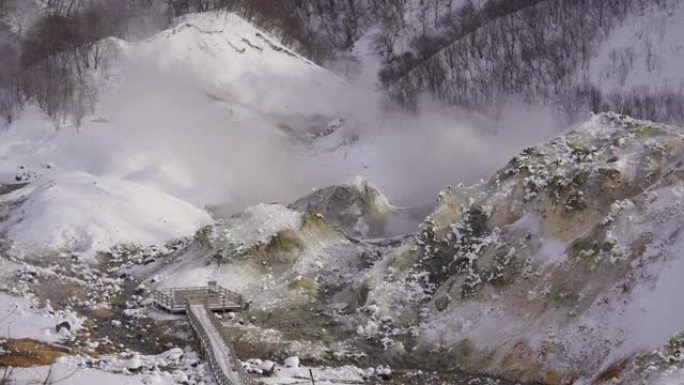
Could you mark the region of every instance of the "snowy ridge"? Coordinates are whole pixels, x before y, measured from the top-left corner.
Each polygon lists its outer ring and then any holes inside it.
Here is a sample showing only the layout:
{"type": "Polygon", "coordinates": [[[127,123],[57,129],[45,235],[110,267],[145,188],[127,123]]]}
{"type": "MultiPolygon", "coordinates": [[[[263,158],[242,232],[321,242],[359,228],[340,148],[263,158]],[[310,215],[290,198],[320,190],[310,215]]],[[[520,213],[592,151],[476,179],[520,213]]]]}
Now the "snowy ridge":
{"type": "Polygon", "coordinates": [[[681,309],[667,305],[669,294],[683,289],[674,279],[681,271],[680,244],[681,212],[681,160],[684,153],[684,130],[609,114],[596,116],[575,130],[544,145],[528,148],[485,184],[449,189],[441,193],[438,207],[422,226],[420,237],[389,254],[377,266],[367,284],[373,287],[369,302],[373,316],[362,331],[371,335],[377,332],[376,320],[388,317],[400,324],[418,324],[422,349],[466,344],[482,353],[464,357],[454,353],[469,369],[490,371],[517,381],[542,380],[541,373],[551,371],[555,378],[593,377],[613,364],[658,347],[683,328],[681,309]],[[422,306],[426,302],[431,310],[417,314],[404,311],[405,306],[422,306]],[[393,266],[404,266],[400,273],[393,266]],[[402,279],[388,279],[401,274],[402,279]]]}
{"type": "MultiPolygon", "coordinates": [[[[107,65],[91,75],[102,84],[100,106],[77,127],[62,121],[60,127],[35,108],[27,108],[0,137],[0,324],[11,328],[0,332],[0,361],[8,355],[2,349],[24,338],[67,345],[83,356],[53,359],[58,382],[73,377],[72,384],[141,382],[147,385],[200,385],[213,382],[195,353],[172,346],[185,346],[197,330],[220,385],[250,383],[242,369],[270,384],[299,383],[313,372],[321,383],[470,383],[493,384],[526,383],[659,383],[681,382],[684,371],[684,309],[671,303],[684,288],[684,129],[610,113],[593,115],[587,122],[545,143],[523,149],[488,179],[470,186],[449,186],[427,207],[400,208],[362,177],[334,185],[356,170],[383,178],[396,171],[395,185],[432,191],[431,174],[441,172],[456,181],[477,175],[506,156],[506,150],[537,137],[516,129],[491,136],[453,127],[460,118],[436,107],[431,121],[400,114],[376,116],[365,99],[344,81],[284,47],[267,34],[233,14],[209,13],[182,16],[173,27],[141,42],[106,39],[113,49],[107,65]],[[240,293],[250,306],[223,316],[221,325],[203,305],[189,306],[190,323],[154,308],[154,289],[204,285],[210,280],[240,293]],[[428,381],[419,369],[445,370],[428,381]],[[299,367],[300,358],[318,368],[299,367]],[[64,320],[72,330],[54,328],[64,320]],[[461,162],[471,173],[458,173],[461,162]]],[[[579,71],[609,89],[683,87],[670,57],[679,57],[680,6],[622,20],[592,65],[579,71]],[[618,57],[635,61],[623,79],[614,77],[618,57]],[[663,38],[663,45],[647,54],[656,36],[663,38]],[[649,84],[650,75],[663,81],[649,84]]],[[[29,382],[46,367],[17,371],[18,384],[29,382]]],[[[543,124],[525,116],[526,130],[539,131],[543,124]]],[[[357,49],[370,52],[369,35],[357,49]]],[[[409,23],[426,16],[411,11],[409,23]]]]}
{"type": "Polygon", "coordinates": [[[0,229],[17,242],[15,249],[31,250],[38,249],[53,250],[64,249],[76,252],[106,251],[119,244],[148,245],[163,245],[166,241],[192,234],[196,229],[213,222],[207,213],[180,200],[135,183],[81,173],[61,175],[48,181],[37,182],[17,192],[25,195],[20,198],[23,202],[17,209],[17,214],[1,225],[0,229]]]}
{"type": "MultiPolygon", "coordinates": [[[[289,115],[305,122],[307,114],[338,114],[343,108],[335,100],[348,93],[348,87],[343,80],[289,50],[267,34],[233,14],[208,13],[188,15],[178,20],[175,27],[141,42],[108,39],[101,44],[109,48],[108,63],[92,74],[101,88],[102,99],[95,115],[86,117],[81,127],[65,126],[55,131],[54,123],[36,108],[26,108],[14,124],[0,134],[0,184],[30,183],[25,189],[3,198],[8,219],[0,224],[0,230],[16,244],[14,249],[17,254],[57,250],[84,253],[91,257],[118,244],[159,245],[176,238],[190,236],[198,229],[213,222],[205,207],[227,203],[238,207],[272,198],[268,193],[274,186],[291,185],[290,169],[305,169],[308,160],[289,147],[286,136],[278,126],[278,116],[289,115]],[[273,169],[273,177],[265,178],[243,166],[250,162],[255,170],[273,169]],[[245,197],[245,188],[257,193],[245,197]],[[320,89],[327,89],[322,98],[320,89]]],[[[289,197],[293,190],[305,189],[310,177],[302,175],[303,187],[285,189],[282,196],[289,197]]]]}
{"type": "Polygon", "coordinates": [[[235,14],[215,13],[187,15],[181,18],[173,29],[161,33],[143,42],[131,44],[119,42],[120,48],[128,59],[136,63],[152,64],[172,73],[190,76],[192,80],[214,96],[232,104],[241,105],[271,114],[283,113],[318,114],[334,114],[341,105],[331,102],[333,97],[344,99],[350,92],[343,80],[293,52],[235,14]],[[320,89],[325,89],[326,93],[320,93],[320,89]]]}

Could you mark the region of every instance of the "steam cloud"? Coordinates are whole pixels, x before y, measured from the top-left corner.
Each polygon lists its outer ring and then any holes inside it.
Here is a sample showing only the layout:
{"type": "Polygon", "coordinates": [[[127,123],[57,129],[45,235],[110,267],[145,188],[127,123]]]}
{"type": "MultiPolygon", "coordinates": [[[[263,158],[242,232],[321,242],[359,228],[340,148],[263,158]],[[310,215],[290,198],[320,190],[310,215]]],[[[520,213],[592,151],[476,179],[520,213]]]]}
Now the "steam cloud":
{"type": "MultiPolygon", "coordinates": [[[[381,94],[356,88],[348,99],[333,99],[341,115],[349,118],[348,123],[359,137],[359,141],[328,153],[312,155],[300,144],[293,143],[277,126],[277,120],[251,108],[213,99],[182,76],[163,74],[135,67],[128,69],[124,85],[105,98],[102,111],[110,120],[111,135],[97,135],[115,163],[128,158],[125,177],[151,183],[197,205],[226,205],[229,210],[237,210],[248,204],[273,201],[288,203],[318,187],[346,181],[357,175],[363,176],[386,193],[397,205],[420,206],[432,203],[438,191],[448,184],[471,183],[488,176],[523,147],[546,139],[558,131],[563,124],[543,110],[531,111],[529,107],[509,108],[498,123],[441,105],[437,102],[425,101],[418,114],[383,110],[381,94]]],[[[290,95],[294,97],[318,98],[324,95],[290,95]]]]}
{"type": "Polygon", "coordinates": [[[298,100],[297,105],[326,105],[320,116],[311,116],[310,111],[272,112],[257,104],[240,103],[235,90],[229,89],[218,95],[208,91],[205,83],[196,79],[197,74],[177,68],[160,71],[158,65],[143,61],[118,65],[113,77],[103,79],[110,85],[104,88],[95,116],[87,117],[78,131],[65,127],[55,134],[54,145],[30,156],[29,161],[37,165],[52,164],[55,170],[85,172],[98,176],[121,178],[159,189],[200,207],[221,206],[221,213],[230,213],[259,202],[289,203],[317,188],[345,182],[360,175],[386,194],[395,205],[406,207],[431,207],[440,189],[449,184],[470,184],[488,176],[523,147],[542,141],[556,134],[563,124],[547,111],[512,106],[496,121],[445,106],[428,99],[422,101],[418,114],[385,109],[382,93],[366,86],[344,85],[345,92],[335,93],[323,87],[308,93],[275,86],[271,92],[282,93],[277,100],[298,100]],[[328,122],[343,117],[347,123],[339,130],[349,137],[358,137],[358,141],[346,144],[332,151],[324,151],[296,141],[283,128],[283,121],[302,137],[312,121],[328,122]],[[111,86],[119,78],[120,84],[111,86]]]}

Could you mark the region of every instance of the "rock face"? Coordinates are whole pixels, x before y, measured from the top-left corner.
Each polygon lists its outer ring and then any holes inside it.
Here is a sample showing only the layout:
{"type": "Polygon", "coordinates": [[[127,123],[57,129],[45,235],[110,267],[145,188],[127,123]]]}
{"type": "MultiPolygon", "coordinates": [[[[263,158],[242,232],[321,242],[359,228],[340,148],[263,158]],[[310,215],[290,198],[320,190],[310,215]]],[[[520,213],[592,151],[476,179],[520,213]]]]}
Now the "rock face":
{"type": "Polygon", "coordinates": [[[388,217],[394,210],[389,201],[381,192],[369,184],[366,180],[358,179],[353,184],[331,186],[318,190],[306,197],[300,199],[289,207],[302,212],[310,210],[325,217],[327,222],[336,226],[353,236],[375,236],[382,233],[388,217]]]}
{"type": "Polygon", "coordinates": [[[71,331],[71,326],[69,322],[67,321],[63,321],[55,326],[55,330],[58,334],[62,329],[68,330],[66,331],[71,331]]]}
{"type": "Polygon", "coordinates": [[[260,204],[219,223],[205,228],[199,232],[188,249],[176,256],[176,260],[164,269],[163,274],[171,276],[175,285],[192,285],[204,281],[197,278],[211,275],[220,285],[246,293],[254,308],[261,309],[265,307],[284,308],[310,303],[319,303],[327,294],[331,287],[338,287],[350,282],[352,274],[368,266],[362,258],[365,247],[326,222],[323,216],[310,210],[299,212],[277,204],[260,204]],[[197,264],[198,259],[203,263],[197,264]]]}
{"type": "MultiPolygon", "coordinates": [[[[662,345],[662,351],[676,350],[678,342],[666,342],[684,328],[684,309],[670,304],[682,290],[684,230],[684,130],[604,113],[549,143],[525,149],[489,180],[475,186],[450,188],[440,193],[436,209],[408,239],[376,243],[355,239],[346,234],[367,234],[366,224],[392,210],[385,198],[366,183],[322,189],[288,207],[262,204],[199,232],[192,245],[157,273],[175,285],[200,284],[209,278],[245,294],[259,312],[257,324],[244,332],[268,337],[277,329],[281,348],[286,335],[298,341],[278,352],[315,359],[339,348],[359,350],[373,358],[427,368],[456,369],[499,376],[515,382],[571,383],[579,379],[599,383],[607,379],[629,384],[658,375],[644,369],[656,359],[647,352],[662,345]]],[[[680,369],[679,360],[657,366],[658,370],[680,369]]]]}
{"type": "Polygon", "coordinates": [[[448,189],[440,194],[438,208],[420,227],[419,235],[385,257],[365,285],[369,290],[365,307],[373,307],[374,319],[391,319],[397,327],[412,328],[419,351],[440,351],[465,369],[501,375],[515,381],[571,382],[576,378],[593,376],[618,361],[660,345],[684,326],[680,311],[660,302],[684,286],[670,275],[683,272],[684,262],[680,255],[683,228],[681,194],[684,189],[684,130],[658,125],[609,114],[594,116],[587,124],[549,143],[526,149],[486,183],[466,188],[448,189]]]}

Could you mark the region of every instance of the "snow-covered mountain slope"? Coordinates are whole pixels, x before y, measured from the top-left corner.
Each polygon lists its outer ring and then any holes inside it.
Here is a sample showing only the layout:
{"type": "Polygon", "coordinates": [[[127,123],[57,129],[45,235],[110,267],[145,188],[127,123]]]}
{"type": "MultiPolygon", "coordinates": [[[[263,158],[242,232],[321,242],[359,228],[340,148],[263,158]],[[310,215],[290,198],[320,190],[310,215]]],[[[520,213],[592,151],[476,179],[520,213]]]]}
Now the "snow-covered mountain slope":
{"type": "Polygon", "coordinates": [[[431,352],[436,348],[470,370],[493,372],[519,381],[544,380],[547,375],[562,381],[593,377],[612,364],[653,349],[684,328],[681,309],[671,304],[672,294],[683,290],[676,277],[682,273],[681,244],[681,169],[684,153],[684,130],[611,115],[599,115],[576,130],[545,145],[528,148],[485,184],[443,191],[438,207],[423,225],[417,239],[387,255],[364,285],[370,289],[366,305],[374,308],[378,318],[386,317],[403,326],[417,325],[417,350],[431,352]]]}
{"type": "MultiPolygon", "coordinates": [[[[326,217],[277,206],[258,206],[199,233],[192,245],[169,260],[131,271],[156,285],[199,284],[210,278],[241,292],[255,303],[256,326],[240,330],[251,336],[241,343],[270,340],[278,353],[293,348],[313,359],[326,358],[321,340],[329,340],[327,349],[357,349],[378,359],[401,363],[408,359],[418,367],[460,368],[470,372],[498,375],[518,382],[589,383],[610,377],[618,383],[655,382],[663,371],[681,368],[680,360],[648,370],[644,369],[658,357],[649,354],[683,329],[682,310],[672,302],[682,289],[681,224],[682,165],[684,161],[684,129],[639,121],[613,114],[598,115],[576,129],[548,143],[526,149],[487,181],[474,186],[449,188],[440,194],[437,207],[413,237],[377,243],[361,242],[345,236],[328,225],[326,217]],[[321,332],[299,339],[298,349],[286,340],[292,331],[278,314],[294,315],[327,325],[321,332]]],[[[676,341],[661,348],[671,352],[676,341]]],[[[326,213],[333,223],[338,212],[326,213]]],[[[333,191],[327,188],[309,198],[333,191]]]]}
{"type": "Polygon", "coordinates": [[[59,250],[81,252],[91,255],[120,243],[147,245],[191,235],[199,228],[212,222],[206,206],[221,204],[237,207],[246,204],[298,196],[325,179],[309,169],[307,152],[292,137],[309,135],[345,113],[343,99],[351,90],[342,79],[293,53],[267,34],[234,15],[209,13],[185,16],[175,27],[136,44],[110,38],[100,43],[107,59],[91,74],[100,94],[100,103],[95,114],[85,118],[80,127],[65,125],[56,130],[54,122],[37,109],[28,107],[7,130],[0,132],[0,184],[29,183],[26,187],[2,198],[3,209],[8,219],[1,224],[2,233],[17,243],[14,249],[22,255],[41,250],[59,250]],[[283,129],[283,121],[298,122],[289,126],[290,131],[283,129]]]}
{"type": "MultiPolygon", "coordinates": [[[[383,41],[394,44],[394,54],[381,71],[384,84],[395,101],[415,107],[421,95],[427,92],[444,101],[470,109],[495,113],[508,102],[553,105],[571,121],[581,120],[587,111],[614,111],[649,120],[680,123],[684,121],[682,78],[678,63],[682,62],[681,25],[684,3],[678,0],[658,1],[628,0],[618,3],[597,2],[584,4],[552,0],[519,2],[508,8],[496,1],[472,2],[446,16],[438,30],[412,27],[396,38],[389,34],[383,41]]],[[[409,22],[423,26],[426,22],[413,18],[409,22]]]]}
{"type": "Polygon", "coordinates": [[[212,222],[211,218],[205,211],[179,199],[134,182],[82,173],[67,173],[32,183],[4,198],[22,202],[11,217],[0,227],[7,236],[15,242],[13,248],[17,255],[36,250],[65,250],[77,252],[105,251],[119,244],[152,245],[162,245],[168,241],[191,234],[199,228],[212,222]]]}
{"type": "Polygon", "coordinates": [[[26,107],[9,128],[0,133],[0,184],[32,182],[30,187],[3,208],[13,220],[3,225],[4,234],[19,235],[24,244],[50,242],[50,246],[66,250],[68,245],[91,255],[119,242],[156,243],[191,233],[210,222],[205,208],[224,216],[258,202],[293,202],[318,187],[349,181],[361,174],[405,206],[430,204],[432,193],[454,179],[473,181],[488,173],[528,142],[548,137],[550,124],[526,121],[524,127],[496,134],[482,133],[474,122],[454,124],[461,114],[437,110],[420,117],[400,113],[387,115],[379,107],[379,95],[365,87],[354,87],[329,72],[292,53],[263,32],[233,14],[206,13],[185,16],[173,28],[138,43],[108,38],[100,43],[103,60],[89,76],[97,86],[99,101],[95,114],[84,117],[79,127],[51,120],[36,108],[26,107]],[[140,220],[142,200],[129,196],[132,191],[143,191],[150,200],[156,192],[162,205],[145,205],[145,220],[140,220]],[[45,200],[61,212],[83,213],[83,219],[72,215],[54,215],[30,205],[45,200]],[[93,184],[115,186],[116,193],[93,188],[93,184]],[[42,231],[25,232],[20,222],[42,231]],[[57,191],[78,191],[78,196],[70,194],[52,194],[57,191]],[[116,223],[127,229],[107,227],[116,223]]]}
{"type": "Polygon", "coordinates": [[[275,39],[234,14],[217,13],[189,14],[179,19],[175,27],[142,42],[130,44],[119,40],[120,48],[129,60],[140,65],[153,65],[177,76],[187,76],[186,80],[196,87],[200,87],[213,97],[232,105],[245,106],[267,114],[337,115],[346,107],[345,100],[353,96],[344,80],[291,51],[275,39]]]}
{"type": "Polygon", "coordinates": [[[684,86],[684,81],[678,63],[684,62],[684,43],[680,40],[684,30],[684,4],[676,2],[667,7],[646,7],[639,12],[629,16],[610,32],[607,38],[601,45],[597,53],[592,59],[586,72],[579,74],[578,78],[588,75],[590,81],[606,93],[627,89],[655,93],[666,91],[681,93],[684,86]]]}

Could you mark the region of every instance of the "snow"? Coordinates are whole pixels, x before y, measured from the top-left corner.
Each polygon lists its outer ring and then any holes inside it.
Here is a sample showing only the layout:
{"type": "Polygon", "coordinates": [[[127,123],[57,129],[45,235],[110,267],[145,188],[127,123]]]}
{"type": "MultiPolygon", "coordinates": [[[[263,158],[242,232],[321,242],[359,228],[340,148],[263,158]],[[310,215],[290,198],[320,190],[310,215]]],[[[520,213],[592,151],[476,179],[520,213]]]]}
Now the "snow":
{"type": "Polygon", "coordinates": [[[159,34],[143,42],[129,45],[121,41],[124,54],[136,62],[155,63],[164,70],[176,73],[190,71],[188,75],[203,88],[230,103],[252,107],[273,114],[283,113],[290,114],[294,112],[311,115],[324,114],[335,114],[344,103],[332,103],[333,98],[344,100],[352,95],[345,81],[293,52],[265,33],[234,14],[216,13],[186,15],[181,18],[174,29],[159,34]]]}
{"type": "Polygon", "coordinates": [[[366,373],[361,369],[354,366],[330,367],[286,366],[277,366],[272,377],[259,378],[260,382],[270,385],[280,385],[310,383],[310,369],[316,384],[327,385],[337,385],[360,384],[364,383],[364,376],[366,373]]]}
{"type": "Polygon", "coordinates": [[[290,368],[298,368],[300,365],[299,357],[295,356],[293,356],[285,359],[284,362],[285,367],[290,368]]]}
{"type": "MultiPolygon", "coordinates": [[[[117,385],[130,384],[131,377],[123,374],[108,373],[93,369],[80,369],[58,364],[51,367],[39,367],[15,369],[13,373],[14,384],[19,385],[27,385],[41,383],[44,381],[50,370],[52,370],[52,377],[56,383],[67,383],[71,385],[90,385],[94,384],[103,385],[117,385]]],[[[161,385],[172,384],[172,382],[146,382],[150,385],[161,385]]]]}
{"type": "Polygon", "coordinates": [[[206,212],[178,199],[140,184],[119,179],[99,177],[84,173],[66,173],[47,180],[41,180],[24,189],[23,203],[18,209],[19,213],[0,226],[23,250],[46,249],[67,249],[84,253],[108,250],[118,244],[162,244],[171,239],[191,235],[198,228],[213,222],[206,212]]]}
{"type": "Polygon", "coordinates": [[[529,231],[532,236],[537,240],[540,247],[535,255],[535,259],[543,265],[541,266],[547,266],[562,263],[567,260],[567,255],[565,251],[569,245],[567,241],[557,239],[550,235],[545,234],[542,220],[537,213],[527,213],[512,225],[511,228],[524,231],[529,231]]]}
{"type": "Polygon", "coordinates": [[[6,294],[0,293],[0,333],[0,337],[16,339],[28,338],[41,341],[50,342],[57,342],[64,339],[70,339],[83,326],[83,319],[78,317],[76,313],[70,310],[54,310],[50,307],[38,308],[33,300],[10,296],[6,294]],[[71,332],[63,328],[60,332],[56,331],[55,326],[64,321],[68,321],[71,327],[71,332]]]}
{"type": "Polygon", "coordinates": [[[15,183],[15,175],[26,177],[20,182],[31,182],[28,186],[1,197],[2,203],[18,205],[10,209],[10,216],[0,227],[16,244],[14,250],[20,254],[61,249],[79,252],[91,257],[98,251],[106,251],[116,244],[129,243],[146,246],[152,244],[160,245],[172,239],[191,235],[200,227],[214,222],[206,211],[158,189],[148,181],[127,179],[128,169],[146,167],[143,153],[135,156],[125,149],[120,140],[110,140],[102,126],[80,134],[67,130],[55,131],[50,121],[39,111],[28,108],[14,126],[0,134],[0,183],[15,183]]]}
{"type": "Polygon", "coordinates": [[[653,381],[653,385],[680,385],[684,383],[684,369],[678,369],[661,375],[653,381]]]}
{"type": "Polygon", "coordinates": [[[125,367],[130,370],[137,370],[142,367],[142,362],[139,355],[140,354],[134,353],[132,357],[125,362],[125,367]]]}
{"type": "Polygon", "coordinates": [[[677,2],[663,9],[646,7],[643,12],[630,16],[611,32],[595,58],[590,64],[589,76],[605,92],[630,88],[657,91],[669,90],[680,93],[684,86],[684,80],[682,76],[680,63],[684,60],[684,47],[681,37],[684,32],[684,4],[677,2]],[[621,56],[629,57],[630,67],[623,78],[615,67],[620,65],[621,56]]]}
{"type": "Polygon", "coordinates": [[[644,271],[637,270],[641,278],[629,295],[622,299],[627,301],[617,314],[610,314],[605,320],[623,332],[625,337],[621,344],[612,351],[608,361],[620,358],[634,352],[648,350],[663,344],[676,332],[684,330],[684,309],[674,304],[672,294],[681,293],[684,288],[681,278],[684,273],[684,259],[680,253],[684,248],[684,236],[679,230],[683,225],[681,214],[684,209],[682,202],[684,195],[684,187],[675,185],[671,187],[652,192],[648,210],[650,217],[656,219],[656,224],[649,229],[657,235],[656,241],[651,244],[645,254],[644,271]]]}
{"type": "Polygon", "coordinates": [[[502,305],[487,301],[478,301],[480,302],[466,304],[445,312],[434,317],[420,326],[421,340],[436,345],[441,344],[450,345],[462,340],[465,336],[479,347],[485,349],[496,349],[501,343],[517,336],[526,326],[523,320],[514,318],[510,314],[506,314],[502,305]]]}
{"type": "Polygon", "coordinates": [[[223,222],[227,228],[224,236],[233,241],[242,243],[246,245],[252,245],[267,240],[273,235],[283,230],[297,228],[301,225],[301,214],[296,211],[287,208],[281,205],[260,203],[254,206],[250,206],[237,216],[228,219],[223,222]]]}
{"type": "Polygon", "coordinates": [[[133,355],[139,365],[131,372],[128,365],[131,360],[116,356],[104,356],[95,358],[75,356],[66,356],[58,358],[51,367],[44,366],[27,368],[14,368],[12,377],[14,385],[29,385],[43,382],[48,375],[55,384],[60,383],[72,385],[131,385],[135,384],[152,385],[175,385],[184,384],[197,385],[211,383],[210,375],[199,362],[197,354],[176,348],[155,356],[133,355]]]}
{"type": "Polygon", "coordinates": [[[0,257],[0,288],[3,288],[7,286],[14,274],[22,268],[21,264],[14,262],[8,260],[0,257]]]}

